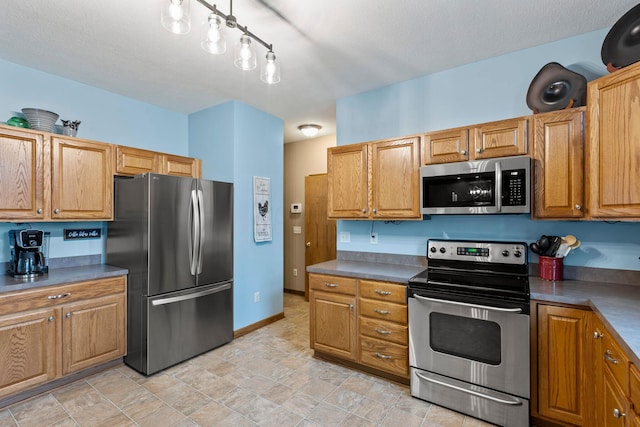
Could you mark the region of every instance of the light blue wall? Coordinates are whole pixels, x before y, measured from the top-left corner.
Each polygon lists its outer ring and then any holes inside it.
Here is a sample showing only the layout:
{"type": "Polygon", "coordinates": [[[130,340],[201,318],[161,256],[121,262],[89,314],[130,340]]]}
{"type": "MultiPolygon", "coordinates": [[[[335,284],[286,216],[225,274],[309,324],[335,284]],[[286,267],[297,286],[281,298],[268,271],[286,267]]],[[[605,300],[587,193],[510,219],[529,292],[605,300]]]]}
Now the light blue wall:
{"type": "MultiPolygon", "coordinates": [[[[479,123],[531,114],[526,104],[526,93],[533,77],[548,62],[556,61],[564,65],[583,64],[605,71],[600,59],[600,48],[608,30],[602,30],[479,62],[341,99],[337,103],[337,144],[343,145],[479,123]]],[[[337,250],[425,255],[427,238],[447,238],[496,239],[534,241],[542,234],[562,235],[575,234],[582,242],[581,247],[565,259],[567,265],[640,270],[640,223],[579,222],[575,221],[532,221],[527,215],[469,216],[441,215],[423,221],[386,224],[381,221],[373,223],[374,231],[378,233],[378,244],[369,244],[372,221],[338,221],[338,232],[350,232],[351,243],[338,241],[337,250]]],[[[537,263],[537,257],[532,254],[532,261],[537,263]]]]}
{"type": "Polygon", "coordinates": [[[283,169],[283,124],[282,120],[239,102],[233,101],[189,115],[190,155],[203,158],[203,178],[234,182],[234,329],[241,328],[282,312],[283,308],[283,169]],[[255,243],[253,237],[253,176],[268,177],[271,181],[271,198],[272,242],[255,243]],[[254,303],[254,292],[260,292],[260,302],[254,303]]]}
{"type": "MultiPolygon", "coordinates": [[[[181,155],[189,155],[188,142],[187,115],[164,109],[80,83],[9,62],[0,59],[0,122],[4,122],[14,115],[21,114],[21,109],[26,107],[41,108],[58,113],[62,119],[81,120],[77,137],[181,155]]],[[[104,227],[103,223],[31,223],[32,228],[36,228],[51,232],[50,249],[50,256],[54,258],[81,255],[102,254],[105,242],[104,237],[96,240],[74,241],[62,241],[63,228],[104,227]]],[[[28,226],[8,223],[0,223],[0,262],[9,261],[8,230],[16,228],[24,228],[28,226]]]]}

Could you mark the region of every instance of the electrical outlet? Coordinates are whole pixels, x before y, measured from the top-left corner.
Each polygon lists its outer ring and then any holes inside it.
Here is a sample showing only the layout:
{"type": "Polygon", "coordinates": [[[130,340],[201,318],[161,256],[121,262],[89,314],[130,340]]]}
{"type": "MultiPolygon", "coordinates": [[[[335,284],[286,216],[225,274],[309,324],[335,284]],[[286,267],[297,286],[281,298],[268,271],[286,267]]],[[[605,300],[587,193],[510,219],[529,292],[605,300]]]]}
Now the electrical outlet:
{"type": "Polygon", "coordinates": [[[254,292],[254,303],[258,303],[260,300],[260,292],[254,292]]]}
{"type": "Polygon", "coordinates": [[[298,272],[297,268],[293,268],[293,276],[296,277],[298,276],[298,272]]]}
{"type": "Polygon", "coordinates": [[[370,243],[373,244],[377,244],[378,242],[378,236],[377,232],[374,232],[370,234],[370,243]]]}
{"type": "Polygon", "coordinates": [[[350,232],[340,232],[339,234],[340,242],[343,243],[350,243],[350,232]]]}

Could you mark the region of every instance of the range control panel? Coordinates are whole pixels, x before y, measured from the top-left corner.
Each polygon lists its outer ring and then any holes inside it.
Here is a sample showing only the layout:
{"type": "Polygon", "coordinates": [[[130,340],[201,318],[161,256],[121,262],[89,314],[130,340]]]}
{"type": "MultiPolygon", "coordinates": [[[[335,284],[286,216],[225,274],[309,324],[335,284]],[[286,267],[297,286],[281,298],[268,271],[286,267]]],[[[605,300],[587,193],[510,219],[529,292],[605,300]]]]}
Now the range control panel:
{"type": "Polygon", "coordinates": [[[429,239],[427,246],[427,259],[439,259],[508,264],[523,265],[527,264],[527,247],[526,243],[520,242],[487,242],[456,240],[433,240],[429,239]]]}

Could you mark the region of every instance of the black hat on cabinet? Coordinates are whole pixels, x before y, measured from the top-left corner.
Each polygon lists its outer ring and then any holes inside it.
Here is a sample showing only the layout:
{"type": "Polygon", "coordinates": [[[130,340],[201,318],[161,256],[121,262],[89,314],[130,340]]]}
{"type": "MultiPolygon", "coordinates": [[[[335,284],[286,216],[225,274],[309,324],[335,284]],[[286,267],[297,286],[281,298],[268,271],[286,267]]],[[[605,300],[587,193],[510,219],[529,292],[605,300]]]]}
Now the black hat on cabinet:
{"type": "Polygon", "coordinates": [[[627,12],[615,23],[606,36],[601,49],[601,57],[602,61],[610,72],[614,71],[619,68],[625,67],[640,60],[640,3],[627,12]]]}
{"type": "Polygon", "coordinates": [[[534,113],[538,113],[558,110],[585,105],[586,97],[587,79],[582,75],[570,70],[555,62],[551,62],[542,67],[533,79],[528,90],[526,100],[528,106],[534,113]]]}

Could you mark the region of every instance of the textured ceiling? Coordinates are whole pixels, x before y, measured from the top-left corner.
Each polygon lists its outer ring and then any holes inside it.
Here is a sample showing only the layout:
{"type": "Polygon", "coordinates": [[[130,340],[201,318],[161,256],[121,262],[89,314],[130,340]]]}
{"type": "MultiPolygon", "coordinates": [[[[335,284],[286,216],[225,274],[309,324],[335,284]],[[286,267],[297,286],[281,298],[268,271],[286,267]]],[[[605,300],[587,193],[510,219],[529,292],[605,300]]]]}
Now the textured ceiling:
{"type": "MultiPolygon", "coordinates": [[[[286,142],[303,139],[296,126],[309,122],[323,125],[322,134],[335,133],[335,100],[346,96],[525,48],[611,26],[637,2],[629,0],[427,0],[235,0],[233,10],[238,22],[272,45],[282,67],[282,82],[277,85],[267,85],[259,81],[259,71],[242,72],[234,68],[232,43],[241,33],[237,30],[227,31],[229,50],[222,56],[209,55],[200,49],[201,25],[206,20],[207,10],[192,0],[192,31],[180,37],[167,32],[160,24],[160,0],[74,0],[54,1],[32,0],[3,0],[0,18],[0,58],[183,113],[191,113],[231,99],[238,100],[284,119],[286,142]]],[[[225,13],[229,13],[229,4],[225,1],[216,5],[225,13]]],[[[265,55],[261,46],[257,53],[265,55]]]]}

